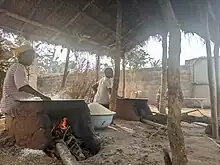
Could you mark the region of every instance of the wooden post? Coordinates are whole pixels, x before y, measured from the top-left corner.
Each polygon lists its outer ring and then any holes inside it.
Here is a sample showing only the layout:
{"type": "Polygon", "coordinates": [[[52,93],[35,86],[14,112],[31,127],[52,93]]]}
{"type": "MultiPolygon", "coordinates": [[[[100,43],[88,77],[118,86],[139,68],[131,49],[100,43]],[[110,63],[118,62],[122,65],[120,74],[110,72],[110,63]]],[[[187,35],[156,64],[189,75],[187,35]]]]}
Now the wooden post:
{"type": "Polygon", "coordinates": [[[125,75],[126,77],[125,73],[126,75],[125,70],[125,53],[123,53],[122,56],[122,77],[123,75],[122,80],[122,96],[124,99],[125,95],[125,75]]]}
{"type": "Polygon", "coordinates": [[[220,117],[220,88],[219,73],[220,75],[219,71],[220,67],[219,66],[219,52],[220,40],[219,42],[220,38],[220,25],[217,25],[216,36],[216,40],[214,46],[214,51],[215,67],[215,72],[216,82],[217,102],[217,115],[219,119],[220,117]]]}
{"type": "Polygon", "coordinates": [[[63,78],[61,86],[61,90],[65,87],[66,81],[68,74],[68,69],[69,61],[70,53],[70,49],[68,49],[66,57],[66,59],[64,71],[63,78]]]}
{"type": "Polygon", "coordinates": [[[116,103],[118,92],[119,81],[120,75],[120,63],[122,50],[122,41],[121,37],[122,29],[122,8],[120,0],[117,0],[117,6],[118,4],[117,13],[117,17],[116,34],[116,52],[114,56],[114,60],[115,66],[114,71],[115,69],[113,81],[113,85],[111,97],[110,102],[110,110],[113,110],[113,112],[116,108],[116,103]]]}
{"type": "Polygon", "coordinates": [[[164,34],[162,37],[162,47],[163,51],[162,60],[162,66],[161,83],[161,92],[160,96],[159,109],[160,113],[166,114],[166,99],[167,83],[167,32],[165,36],[164,34]]]}
{"type": "Polygon", "coordinates": [[[208,11],[205,16],[206,20],[205,19],[206,31],[206,35],[207,39],[205,41],[206,45],[207,57],[207,63],[208,77],[209,85],[210,97],[211,107],[212,125],[212,134],[213,138],[219,139],[218,138],[218,122],[217,118],[216,103],[215,85],[213,69],[213,62],[211,50],[210,36],[209,25],[209,18],[208,11]]]}
{"type": "Polygon", "coordinates": [[[168,70],[168,124],[168,136],[172,153],[172,161],[173,165],[186,165],[189,163],[188,162],[185,150],[184,138],[180,123],[181,119],[181,113],[183,98],[183,96],[180,84],[180,63],[181,41],[181,34],[179,25],[174,13],[170,0],[158,0],[159,3],[161,8],[164,19],[165,22],[169,32],[170,32],[169,39],[169,47],[168,70]]]}
{"type": "Polygon", "coordinates": [[[100,57],[97,53],[96,56],[96,82],[100,81],[99,80],[100,64],[100,57]]]}

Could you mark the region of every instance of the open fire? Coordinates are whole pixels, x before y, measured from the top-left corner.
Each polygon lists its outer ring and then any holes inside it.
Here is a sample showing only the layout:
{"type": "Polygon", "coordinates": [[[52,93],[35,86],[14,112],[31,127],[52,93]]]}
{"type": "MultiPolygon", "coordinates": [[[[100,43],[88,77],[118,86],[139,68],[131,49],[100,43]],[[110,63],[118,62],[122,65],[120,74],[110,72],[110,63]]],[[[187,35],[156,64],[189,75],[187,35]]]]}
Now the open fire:
{"type": "Polygon", "coordinates": [[[65,130],[67,129],[67,118],[63,118],[63,120],[61,120],[58,126],[60,129],[65,130]]]}
{"type": "Polygon", "coordinates": [[[89,152],[83,148],[83,143],[81,139],[78,139],[74,136],[70,126],[68,124],[68,118],[63,118],[62,120],[58,122],[53,124],[53,127],[51,131],[52,135],[53,143],[45,152],[49,155],[51,156],[53,153],[56,157],[57,156],[55,152],[54,152],[56,144],[56,143],[60,142],[65,144],[68,148],[72,155],[76,156],[75,157],[78,161],[83,160],[84,160],[89,157],[92,156],[89,152]]]}

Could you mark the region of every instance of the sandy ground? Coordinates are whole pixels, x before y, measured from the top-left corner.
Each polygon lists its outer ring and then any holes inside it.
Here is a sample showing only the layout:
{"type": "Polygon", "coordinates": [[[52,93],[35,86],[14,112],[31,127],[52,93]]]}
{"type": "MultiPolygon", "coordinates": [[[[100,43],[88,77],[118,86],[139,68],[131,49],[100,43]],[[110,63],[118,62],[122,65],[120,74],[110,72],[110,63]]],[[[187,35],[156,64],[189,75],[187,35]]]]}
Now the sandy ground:
{"type": "MultiPolygon", "coordinates": [[[[90,158],[85,161],[81,162],[82,165],[92,165],[90,164],[99,165],[148,165],[164,165],[162,150],[163,147],[169,148],[169,145],[166,133],[162,130],[158,132],[157,130],[145,124],[138,122],[131,122],[125,121],[117,120],[115,121],[116,125],[104,130],[97,131],[97,134],[101,137],[102,143],[102,148],[100,152],[95,156],[90,158]]],[[[183,129],[185,137],[186,149],[190,165],[220,165],[220,149],[211,141],[208,138],[204,133],[204,128],[193,124],[189,124],[183,123],[183,129]]],[[[43,152],[34,150],[26,149],[22,149],[14,146],[10,146],[8,141],[6,145],[0,142],[0,165],[32,165],[36,164],[47,165],[61,165],[61,161],[47,157],[43,152]]],[[[4,123],[2,120],[0,123],[4,123]]],[[[0,129],[2,126],[0,124],[0,129]]]]}

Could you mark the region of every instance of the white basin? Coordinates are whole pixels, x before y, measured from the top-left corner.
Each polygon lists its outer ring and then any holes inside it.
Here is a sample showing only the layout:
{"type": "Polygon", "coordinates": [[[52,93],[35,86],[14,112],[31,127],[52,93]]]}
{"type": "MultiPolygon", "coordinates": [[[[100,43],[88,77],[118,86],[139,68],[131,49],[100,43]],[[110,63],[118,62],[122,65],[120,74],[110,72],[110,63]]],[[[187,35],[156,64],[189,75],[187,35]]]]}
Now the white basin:
{"type": "Polygon", "coordinates": [[[96,115],[91,115],[91,121],[94,128],[95,129],[102,129],[108,127],[111,123],[113,119],[113,116],[115,115],[102,115],[94,116],[96,115]]]}
{"type": "Polygon", "coordinates": [[[88,104],[89,110],[90,108],[91,119],[93,126],[96,129],[100,129],[108,127],[111,123],[113,119],[113,117],[116,113],[111,111],[103,106],[97,103],[90,103],[92,104],[88,104]]]}

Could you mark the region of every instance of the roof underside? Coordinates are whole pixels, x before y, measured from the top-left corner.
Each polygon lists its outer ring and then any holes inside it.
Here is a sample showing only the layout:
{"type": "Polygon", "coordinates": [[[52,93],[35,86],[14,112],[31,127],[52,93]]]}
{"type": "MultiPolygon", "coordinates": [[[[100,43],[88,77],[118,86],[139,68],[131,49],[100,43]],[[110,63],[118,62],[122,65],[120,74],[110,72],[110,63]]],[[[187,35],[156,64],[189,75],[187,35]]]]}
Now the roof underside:
{"type": "MultiPolygon", "coordinates": [[[[49,42],[49,43],[62,45],[69,48],[75,48],[81,50],[87,50],[91,52],[95,52],[104,50],[108,50],[115,47],[117,5],[116,0],[35,0],[0,0],[0,27],[7,31],[11,32],[18,33],[32,40],[40,40],[49,42]]],[[[127,51],[146,40],[151,36],[161,34],[166,31],[163,19],[157,0],[121,0],[123,5],[123,28],[122,32],[123,44],[123,48],[127,51]]],[[[205,37],[204,26],[201,22],[198,4],[200,4],[200,8],[207,5],[203,2],[207,0],[171,0],[175,13],[183,30],[187,32],[191,32],[199,34],[201,37],[205,37]]],[[[217,8],[220,7],[219,4],[210,3],[217,8]]],[[[209,24],[213,24],[213,20],[211,20],[209,24]]]]}

